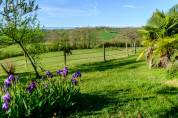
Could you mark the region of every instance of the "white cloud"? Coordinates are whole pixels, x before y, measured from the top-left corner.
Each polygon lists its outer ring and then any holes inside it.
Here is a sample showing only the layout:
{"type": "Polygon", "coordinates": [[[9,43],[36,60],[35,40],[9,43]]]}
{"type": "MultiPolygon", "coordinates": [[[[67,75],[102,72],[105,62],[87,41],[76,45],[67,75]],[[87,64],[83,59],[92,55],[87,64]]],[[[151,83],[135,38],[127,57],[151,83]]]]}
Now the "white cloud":
{"type": "Polygon", "coordinates": [[[92,4],[88,6],[88,7],[84,9],[78,8],[72,8],[62,7],[46,6],[41,6],[41,10],[40,11],[45,14],[52,17],[58,16],[56,17],[65,17],[80,16],[96,16],[100,13],[97,6],[97,3],[94,4],[92,4]]]}
{"type": "Polygon", "coordinates": [[[127,8],[136,9],[137,7],[133,5],[123,5],[123,7],[127,8]]]}

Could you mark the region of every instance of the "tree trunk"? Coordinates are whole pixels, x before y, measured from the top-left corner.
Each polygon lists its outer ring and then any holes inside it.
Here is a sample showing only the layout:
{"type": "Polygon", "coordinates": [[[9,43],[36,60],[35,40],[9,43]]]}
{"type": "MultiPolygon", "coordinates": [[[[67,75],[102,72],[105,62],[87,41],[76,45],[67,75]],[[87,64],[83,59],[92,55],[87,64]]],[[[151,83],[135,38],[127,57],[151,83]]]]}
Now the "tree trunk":
{"type": "Polygon", "coordinates": [[[147,54],[147,62],[149,66],[149,69],[151,69],[153,65],[153,56],[152,58],[153,54],[153,50],[151,46],[149,49],[148,47],[147,54]]]}
{"type": "Polygon", "coordinates": [[[24,52],[26,56],[29,60],[35,72],[36,76],[36,78],[39,78],[40,76],[40,74],[38,73],[36,65],[35,65],[33,60],[25,48],[21,42],[17,42],[24,52]]]}
{"type": "Polygon", "coordinates": [[[66,49],[64,49],[64,64],[66,67],[67,63],[66,65],[67,60],[66,49]]]}
{"type": "Polygon", "coordinates": [[[165,55],[161,55],[160,60],[159,62],[158,67],[167,68],[168,64],[169,64],[170,60],[169,56],[167,54],[165,55]]]}

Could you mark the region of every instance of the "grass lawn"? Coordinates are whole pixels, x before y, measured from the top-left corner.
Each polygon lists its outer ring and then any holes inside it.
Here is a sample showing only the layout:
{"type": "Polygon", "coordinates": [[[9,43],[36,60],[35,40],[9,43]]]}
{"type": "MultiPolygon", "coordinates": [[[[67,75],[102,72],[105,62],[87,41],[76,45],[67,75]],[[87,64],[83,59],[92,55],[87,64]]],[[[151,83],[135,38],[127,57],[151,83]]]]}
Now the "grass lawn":
{"type": "Polygon", "coordinates": [[[137,62],[135,61],[136,57],[132,56],[128,58],[123,58],[116,60],[112,60],[105,63],[103,62],[98,62],[90,64],[83,64],[79,66],[84,74],[83,79],[80,85],[82,94],[80,100],[81,103],[78,104],[78,108],[74,116],[77,117],[133,117],[137,117],[139,113],[142,116],[147,118],[152,117],[162,117],[175,116],[178,109],[178,100],[177,102],[178,96],[178,82],[176,79],[172,80],[167,80],[166,75],[164,70],[155,69],[153,70],[149,70],[143,61],[137,62]]]}
{"type": "MultiPolygon", "coordinates": [[[[145,61],[135,61],[137,56],[131,55],[133,56],[126,57],[124,54],[125,50],[117,49],[118,50],[108,51],[112,49],[108,49],[107,57],[106,55],[108,61],[103,62],[102,49],[88,49],[86,50],[77,50],[73,51],[73,55],[68,57],[68,61],[67,64],[70,70],[70,74],[79,69],[82,73],[82,79],[79,85],[80,86],[81,94],[78,99],[79,102],[70,110],[70,116],[68,113],[68,117],[77,117],[75,118],[84,117],[98,117],[103,118],[114,117],[137,117],[140,115],[146,118],[153,118],[158,117],[162,118],[173,117],[178,117],[178,79],[166,79],[166,71],[161,69],[155,69],[149,70],[146,65],[145,61]]],[[[40,62],[45,68],[50,70],[54,72],[58,69],[64,67],[63,61],[63,57],[58,55],[62,55],[62,52],[53,52],[40,55],[40,62]]],[[[28,67],[26,70],[25,66],[25,61],[21,60],[25,57],[20,57],[12,58],[4,60],[1,60],[0,63],[3,63],[7,61],[11,61],[15,63],[17,72],[21,73],[30,72],[32,68],[28,67]]],[[[1,72],[1,83],[4,79],[3,78],[5,74],[1,72]]]]}

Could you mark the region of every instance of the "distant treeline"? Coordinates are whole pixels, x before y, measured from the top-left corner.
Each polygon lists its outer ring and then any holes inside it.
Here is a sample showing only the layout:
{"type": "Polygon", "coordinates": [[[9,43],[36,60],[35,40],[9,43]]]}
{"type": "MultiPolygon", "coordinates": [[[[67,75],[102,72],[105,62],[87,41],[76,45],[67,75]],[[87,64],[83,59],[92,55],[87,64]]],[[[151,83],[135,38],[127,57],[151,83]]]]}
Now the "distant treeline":
{"type": "MultiPolygon", "coordinates": [[[[41,37],[37,39],[35,39],[31,42],[32,44],[36,43],[40,44],[39,43],[43,45],[44,49],[46,49],[49,51],[54,51],[63,50],[64,46],[65,47],[72,49],[86,49],[102,47],[104,42],[106,47],[125,47],[126,43],[127,43],[128,48],[129,47],[133,46],[134,41],[138,47],[139,46],[140,46],[139,40],[140,42],[140,37],[138,31],[139,28],[117,28],[101,27],[97,27],[93,28],[89,27],[85,27],[85,28],[64,29],[43,29],[43,35],[41,35],[41,37]]],[[[14,44],[14,42],[6,40],[1,40],[0,38],[0,48],[3,47],[14,44]]]]}
{"type": "Polygon", "coordinates": [[[55,47],[59,49],[60,47],[61,49],[65,46],[69,47],[72,49],[79,49],[94,48],[101,47],[105,42],[105,46],[109,46],[108,47],[112,46],[121,47],[125,47],[126,42],[130,48],[135,41],[138,47],[141,44],[139,43],[140,37],[138,31],[139,28],[114,28],[102,27],[90,28],[86,27],[86,28],[65,29],[64,29],[44,30],[44,40],[48,43],[46,44],[50,45],[55,48],[55,47]]]}

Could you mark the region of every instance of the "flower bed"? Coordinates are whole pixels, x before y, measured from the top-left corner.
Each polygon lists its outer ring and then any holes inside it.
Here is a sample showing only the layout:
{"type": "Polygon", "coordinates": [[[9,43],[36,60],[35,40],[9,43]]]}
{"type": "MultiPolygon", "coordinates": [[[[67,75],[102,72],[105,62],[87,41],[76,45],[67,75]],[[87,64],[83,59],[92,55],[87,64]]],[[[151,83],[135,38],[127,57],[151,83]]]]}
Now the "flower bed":
{"type": "Polygon", "coordinates": [[[76,86],[81,75],[80,71],[78,71],[74,74],[70,80],[68,78],[68,69],[66,66],[63,70],[59,71],[57,71],[57,76],[53,76],[53,75],[50,71],[46,71],[45,74],[46,74],[46,78],[33,80],[25,84],[20,82],[19,81],[19,80],[15,78],[15,76],[11,74],[4,82],[4,86],[1,87],[0,94],[1,98],[0,100],[0,104],[2,107],[2,109],[0,109],[0,117],[8,117],[12,118],[17,117],[15,118],[26,117],[42,117],[53,116],[54,114],[60,116],[76,103],[75,98],[79,93],[79,88],[76,86]]]}

